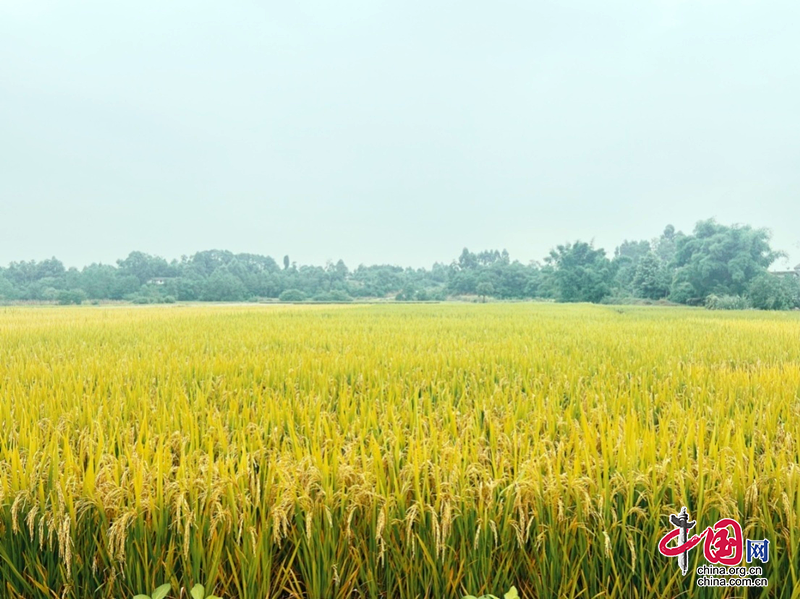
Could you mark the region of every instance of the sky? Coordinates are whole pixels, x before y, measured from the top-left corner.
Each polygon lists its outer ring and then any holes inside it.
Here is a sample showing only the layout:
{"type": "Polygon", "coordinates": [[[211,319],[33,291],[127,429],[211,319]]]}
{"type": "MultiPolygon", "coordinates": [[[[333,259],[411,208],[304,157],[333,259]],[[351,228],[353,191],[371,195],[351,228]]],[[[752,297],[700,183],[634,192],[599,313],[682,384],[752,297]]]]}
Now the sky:
{"type": "Polygon", "coordinates": [[[0,263],[57,256],[68,266],[114,262],[136,249],[171,259],[213,247],[315,264],[343,259],[347,265],[387,263],[418,267],[454,260],[462,250],[507,249],[514,260],[540,260],[556,245],[581,238],[612,252],[625,239],[654,239],[668,223],[687,233],[702,218],[771,229],[773,246],[789,254],[776,268],[800,263],[800,3],[793,0],[470,1],[364,0],[269,2],[0,0],[0,263]]]}

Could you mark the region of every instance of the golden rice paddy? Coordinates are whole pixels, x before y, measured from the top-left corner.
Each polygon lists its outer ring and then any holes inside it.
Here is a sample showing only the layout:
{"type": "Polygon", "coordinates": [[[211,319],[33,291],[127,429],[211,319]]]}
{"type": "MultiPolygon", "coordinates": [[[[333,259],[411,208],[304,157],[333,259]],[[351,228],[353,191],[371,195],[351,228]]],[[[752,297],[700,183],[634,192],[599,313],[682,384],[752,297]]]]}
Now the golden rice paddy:
{"type": "MultiPolygon", "coordinates": [[[[672,528],[667,517],[685,505],[700,528],[724,516],[739,519],[748,538],[771,539],[767,596],[800,597],[800,585],[800,318],[795,314],[535,304],[433,305],[3,308],[0,318],[0,596],[12,598],[127,598],[171,582],[174,598],[197,582],[224,598],[310,597],[451,598],[518,588],[521,597],[670,597],[695,593],[693,567],[704,563],[700,549],[692,552],[688,576],[657,551],[658,540],[672,528]]],[[[707,596],[742,596],[741,589],[707,596]]]]}

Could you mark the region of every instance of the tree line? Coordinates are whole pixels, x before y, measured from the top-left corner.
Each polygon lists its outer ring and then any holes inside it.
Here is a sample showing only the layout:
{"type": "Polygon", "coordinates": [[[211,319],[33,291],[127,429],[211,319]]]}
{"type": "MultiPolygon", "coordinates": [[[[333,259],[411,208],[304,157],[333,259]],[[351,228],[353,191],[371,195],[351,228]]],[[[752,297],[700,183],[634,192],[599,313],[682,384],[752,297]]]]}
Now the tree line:
{"type": "Polygon", "coordinates": [[[714,308],[751,307],[765,309],[800,309],[800,273],[773,274],[767,270],[782,254],[771,247],[768,231],[744,225],[725,226],[712,220],[699,221],[689,235],[668,225],[657,239],[624,241],[610,255],[590,242],[577,241],[557,246],[541,262],[512,260],[506,250],[464,251],[449,263],[435,263],[430,269],[380,265],[347,267],[342,260],[322,266],[298,265],[285,255],[280,264],[270,256],[215,250],[203,251],[171,261],[136,250],[113,265],[96,263],[80,268],[66,268],[59,259],[13,262],[0,270],[0,301],[55,301],[63,304],[107,300],[122,300],[138,303],[166,303],[178,301],[255,301],[272,298],[283,301],[350,301],[354,299],[389,298],[399,301],[443,300],[459,296],[487,299],[544,299],[562,302],[622,303],[632,301],[663,301],[714,308]]]}

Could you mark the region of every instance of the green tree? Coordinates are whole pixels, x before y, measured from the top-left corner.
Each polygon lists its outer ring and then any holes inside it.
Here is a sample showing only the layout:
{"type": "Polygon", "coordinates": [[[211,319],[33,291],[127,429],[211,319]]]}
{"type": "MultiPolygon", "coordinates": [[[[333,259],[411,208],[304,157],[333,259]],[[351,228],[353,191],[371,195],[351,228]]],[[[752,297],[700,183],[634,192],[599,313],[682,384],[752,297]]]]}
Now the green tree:
{"type": "Polygon", "coordinates": [[[206,301],[241,301],[245,299],[247,290],[241,280],[229,272],[225,268],[221,268],[214,271],[205,283],[201,298],[206,301]]]}
{"type": "Polygon", "coordinates": [[[329,261],[326,265],[325,270],[327,274],[328,284],[328,291],[335,289],[342,289],[344,286],[346,278],[349,273],[348,269],[344,262],[340,259],[335,264],[329,261]]]}
{"type": "Polygon", "coordinates": [[[765,273],[753,279],[749,287],[748,294],[751,305],[755,308],[763,310],[786,310],[794,307],[794,302],[793,291],[791,287],[792,281],[782,277],[767,273],[765,273]]]}
{"type": "Polygon", "coordinates": [[[390,265],[378,265],[366,266],[362,264],[357,267],[350,277],[353,287],[353,294],[362,297],[384,297],[402,290],[405,284],[406,274],[401,267],[390,265]]]}
{"type": "Polygon", "coordinates": [[[601,301],[610,294],[610,283],[612,276],[611,265],[603,249],[595,249],[592,244],[576,240],[574,244],[559,245],[550,254],[546,260],[553,268],[554,289],[557,300],[564,302],[591,302],[596,303],[601,301]]]}
{"type": "Polygon", "coordinates": [[[139,280],[135,275],[122,275],[118,273],[112,285],[109,297],[115,300],[120,300],[138,292],[141,287],[139,280]]]}
{"type": "Polygon", "coordinates": [[[477,273],[472,269],[468,270],[457,270],[452,273],[448,286],[449,289],[452,293],[461,295],[477,293],[478,277],[477,273]]]}
{"type": "Polygon", "coordinates": [[[476,290],[478,294],[481,298],[484,303],[487,301],[487,297],[492,295],[494,292],[494,287],[491,282],[483,281],[478,284],[476,290]]]}
{"type": "Polygon", "coordinates": [[[0,300],[4,300],[7,301],[17,299],[18,293],[13,284],[0,273],[0,300]]]}
{"type": "Polygon", "coordinates": [[[800,276],[786,276],[782,278],[783,284],[790,296],[791,300],[789,308],[794,309],[800,309],[800,276]]]}
{"type": "Polygon", "coordinates": [[[26,287],[23,297],[26,299],[39,300],[46,299],[53,299],[52,297],[48,297],[46,292],[49,290],[59,290],[65,288],[63,278],[45,277],[32,282],[26,287]]]}
{"type": "Polygon", "coordinates": [[[81,289],[73,289],[69,290],[62,290],[57,292],[56,297],[59,304],[64,305],[74,304],[79,305],[83,303],[87,298],[86,293],[81,289]]]}
{"type": "Polygon", "coordinates": [[[177,283],[177,299],[181,301],[192,301],[199,300],[203,294],[205,283],[204,279],[195,273],[192,273],[188,276],[180,277],[177,283]]]}
{"type": "Polygon", "coordinates": [[[533,265],[524,265],[517,260],[508,264],[502,263],[491,268],[494,274],[493,280],[489,281],[494,285],[493,296],[506,299],[530,297],[535,296],[538,282],[538,269],[533,265]]]}
{"type": "Polygon", "coordinates": [[[175,265],[171,266],[164,258],[158,256],[154,256],[138,251],[133,251],[123,260],[117,260],[120,276],[135,276],[141,285],[145,284],[151,279],[157,277],[168,277],[177,274],[175,265]]]}
{"type": "Polygon", "coordinates": [[[64,276],[66,270],[62,262],[54,257],[44,260],[36,264],[34,276],[36,279],[49,278],[53,278],[57,279],[64,276]]]}
{"type": "Polygon", "coordinates": [[[118,270],[114,266],[94,263],[83,268],[80,275],[80,288],[82,288],[90,299],[106,299],[112,296],[116,282],[118,278],[118,270]]]}
{"type": "Polygon", "coordinates": [[[625,240],[622,244],[615,249],[615,253],[612,263],[614,273],[614,278],[615,294],[622,296],[629,296],[635,294],[633,280],[641,259],[651,251],[651,246],[649,241],[631,241],[625,240]]]}
{"type": "Polygon", "coordinates": [[[655,300],[664,298],[669,294],[670,286],[670,274],[667,267],[658,257],[654,252],[649,252],[641,258],[636,268],[632,282],[634,293],[639,297],[651,299],[655,300]]]}
{"type": "Polygon", "coordinates": [[[674,262],[678,242],[686,236],[683,233],[675,230],[674,226],[670,224],[665,227],[660,237],[654,239],[651,244],[654,252],[663,263],[669,266],[674,262]]]}
{"type": "Polygon", "coordinates": [[[395,297],[395,301],[413,301],[417,299],[418,289],[411,283],[407,283],[399,293],[395,297]]]}
{"type": "Polygon", "coordinates": [[[708,295],[745,295],[753,279],[767,271],[767,267],[782,254],[770,248],[768,231],[747,226],[726,226],[716,223],[713,219],[698,222],[692,235],[685,236],[677,240],[674,262],[677,268],[673,282],[673,291],[680,290],[682,296],[691,295],[690,301],[702,302],[708,295]]]}
{"type": "Polygon", "coordinates": [[[295,302],[304,301],[306,297],[304,293],[300,290],[296,289],[288,289],[279,294],[279,300],[283,302],[295,302]]]}
{"type": "Polygon", "coordinates": [[[478,259],[476,255],[472,253],[465,247],[462,251],[457,263],[460,270],[468,270],[476,268],[478,265],[478,259]]]}

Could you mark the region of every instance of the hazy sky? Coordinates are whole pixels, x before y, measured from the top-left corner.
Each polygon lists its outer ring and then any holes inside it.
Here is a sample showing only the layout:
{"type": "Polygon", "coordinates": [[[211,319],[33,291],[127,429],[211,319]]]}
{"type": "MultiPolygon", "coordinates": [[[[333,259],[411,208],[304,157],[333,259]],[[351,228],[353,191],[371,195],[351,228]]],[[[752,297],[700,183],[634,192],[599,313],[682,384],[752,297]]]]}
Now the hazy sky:
{"type": "Polygon", "coordinates": [[[319,264],[342,257],[351,268],[362,262],[423,266],[457,257],[461,249],[507,248],[514,259],[541,259],[553,246],[571,239],[592,239],[610,253],[622,239],[653,238],[669,223],[687,232],[702,218],[771,228],[774,246],[788,252],[793,266],[800,258],[800,4],[796,0],[710,1],[397,1],[277,2],[0,0],[0,262],[58,256],[69,266],[113,261],[136,249],[172,258],[215,247],[319,264]]]}

